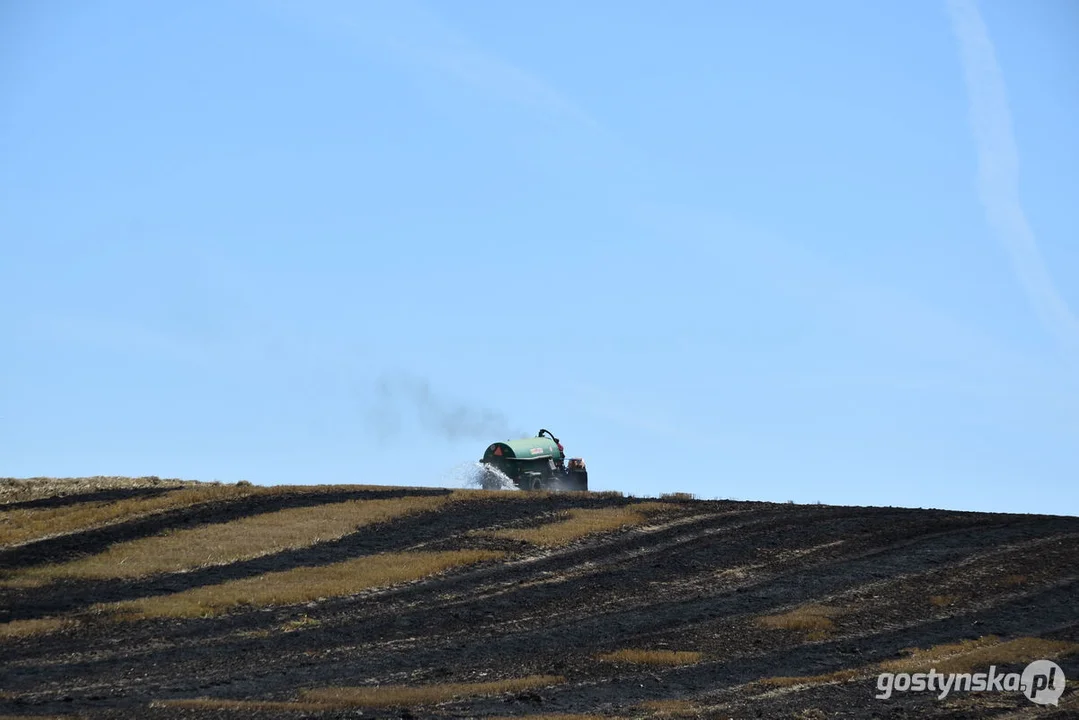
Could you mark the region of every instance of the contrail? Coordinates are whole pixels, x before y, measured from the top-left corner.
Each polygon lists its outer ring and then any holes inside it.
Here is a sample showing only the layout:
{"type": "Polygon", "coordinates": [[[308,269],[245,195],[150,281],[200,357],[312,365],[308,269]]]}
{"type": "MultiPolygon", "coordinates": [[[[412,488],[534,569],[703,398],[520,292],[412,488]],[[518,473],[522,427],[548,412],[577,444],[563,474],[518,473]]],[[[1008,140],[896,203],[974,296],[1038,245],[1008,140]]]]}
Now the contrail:
{"type": "Polygon", "coordinates": [[[1029,299],[1041,321],[1066,349],[1079,353],[1079,322],[1057,290],[1047,269],[1021,205],[1019,190],[1019,160],[1003,78],[996,60],[995,51],[982,18],[973,0],[949,0],[949,9],[958,41],[970,104],[969,111],[979,155],[979,193],[990,224],[999,236],[1011,258],[1012,265],[1029,299]]]}
{"type": "Polygon", "coordinates": [[[466,439],[486,442],[530,435],[529,433],[516,431],[502,412],[443,397],[434,391],[427,380],[402,374],[388,375],[379,378],[377,389],[378,400],[369,417],[375,431],[383,438],[397,433],[401,414],[413,415],[423,429],[432,434],[451,441],[466,439]]]}

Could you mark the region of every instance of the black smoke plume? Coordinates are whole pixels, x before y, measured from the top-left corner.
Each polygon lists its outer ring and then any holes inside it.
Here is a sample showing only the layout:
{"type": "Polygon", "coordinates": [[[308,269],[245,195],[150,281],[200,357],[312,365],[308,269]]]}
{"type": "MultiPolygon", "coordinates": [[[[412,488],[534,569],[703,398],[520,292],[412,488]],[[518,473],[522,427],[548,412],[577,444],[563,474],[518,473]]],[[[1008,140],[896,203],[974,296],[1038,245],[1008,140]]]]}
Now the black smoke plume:
{"type": "Polygon", "coordinates": [[[498,411],[444,396],[434,390],[426,379],[397,373],[383,375],[376,385],[376,401],[369,418],[374,430],[384,439],[400,432],[402,416],[411,416],[424,432],[450,441],[473,440],[485,443],[512,438],[527,437],[530,433],[520,431],[512,426],[506,415],[498,411]]]}

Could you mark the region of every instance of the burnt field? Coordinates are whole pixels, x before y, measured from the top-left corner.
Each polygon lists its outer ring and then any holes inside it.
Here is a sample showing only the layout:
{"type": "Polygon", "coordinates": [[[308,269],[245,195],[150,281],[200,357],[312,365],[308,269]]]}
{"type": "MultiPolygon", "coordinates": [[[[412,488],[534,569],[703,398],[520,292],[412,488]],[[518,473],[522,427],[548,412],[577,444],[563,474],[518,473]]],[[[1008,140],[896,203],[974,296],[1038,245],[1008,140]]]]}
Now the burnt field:
{"type": "Polygon", "coordinates": [[[0,716],[113,718],[338,717],[475,717],[958,718],[1075,717],[1079,709],[1079,518],[702,500],[681,497],[635,498],[606,493],[521,493],[362,486],[261,487],[120,481],[64,485],[45,490],[8,482],[0,504],[0,716]],[[1017,672],[1037,659],[1053,659],[1070,679],[1058,706],[1034,704],[1021,692],[895,692],[888,700],[875,698],[880,672],[1017,672]]]}

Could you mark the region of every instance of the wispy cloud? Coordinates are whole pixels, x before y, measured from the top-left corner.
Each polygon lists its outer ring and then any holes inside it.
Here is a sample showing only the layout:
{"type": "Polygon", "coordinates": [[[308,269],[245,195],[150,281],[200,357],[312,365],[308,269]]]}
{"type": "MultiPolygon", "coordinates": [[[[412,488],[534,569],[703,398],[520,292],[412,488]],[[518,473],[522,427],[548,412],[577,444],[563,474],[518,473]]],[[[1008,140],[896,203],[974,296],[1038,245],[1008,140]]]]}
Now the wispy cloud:
{"type": "Polygon", "coordinates": [[[967,321],[910,289],[870,277],[840,259],[833,258],[802,241],[770,231],[764,223],[729,212],[667,204],[646,204],[636,208],[636,222],[668,237],[663,252],[684,267],[723,268],[740,279],[716,301],[717,311],[731,317],[750,311],[788,335],[789,358],[772,359],[758,368],[753,363],[752,349],[727,344],[725,362],[738,364],[744,380],[792,390],[852,387],[904,388],[963,392],[986,397],[1052,397],[1066,379],[1054,361],[1002,343],[993,333],[967,321]],[[858,353],[862,363],[871,359],[875,366],[861,367],[845,356],[850,351],[858,353]],[[834,355],[835,347],[847,349],[834,355]]]}
{"type": "Polygon", "coordinates": [[[1024,290],[1046,328],[1068,349],[1079,353],[1079,322],[1057,290],[1041,255],[1034,235],[1021,205],[1019,190],[1019,160],[1004,82],[986,26],[973,0],[949,0],[949,8],[960,51],[970,103],[970,117],[979,154],[979,190],[989,221],[1005,246],[1024,290]]]}
{"type": "Polygon", "coordinates": [[[334,35],[352,44],[354,49],[377,53],[413,70],[439,75],[504,101],[571,121],[594,129],[600,126],[589,113],[537,74],[484,49],[422,3],[411,0],[395,0],[385,3],[350,3],[331,0],[292,2],[281,0],[275,8],[288,13],[289,17],[325,34],[334,35]]]}
{"type": "Polygon", "coordinates": [[[419,3],[394,2],[394,8],[398,18],[405,21],[398,26],[408,28],[406,32],[385,39],[399,57],[418,63],[480,90],[520,105],[562,116],[590,126],[597,126],[595,120],[584,110],[539,76],[481,48],[456,29],[419,3]]]}

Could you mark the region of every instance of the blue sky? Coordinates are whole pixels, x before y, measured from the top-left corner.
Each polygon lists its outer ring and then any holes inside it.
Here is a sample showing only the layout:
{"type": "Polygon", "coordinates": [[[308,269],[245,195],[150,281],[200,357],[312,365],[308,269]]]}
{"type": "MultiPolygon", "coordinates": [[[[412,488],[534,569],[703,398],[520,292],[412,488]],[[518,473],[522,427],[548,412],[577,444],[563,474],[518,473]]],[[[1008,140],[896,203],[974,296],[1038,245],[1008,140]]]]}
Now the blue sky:
{"type": "Polygon", "coordinates": [[[588,462],[592,487],[642,495],[681,490],[705,497],[1079,514],[1079,158],[1078,11],[1072,1],[762,2],[365,2],[206,0],[183,3],[22,1],[0,8],[0,329],[0,476],[121,474],[276,483],[351,482],[453,486],[490,441],[547,427],[588,462]]]}

